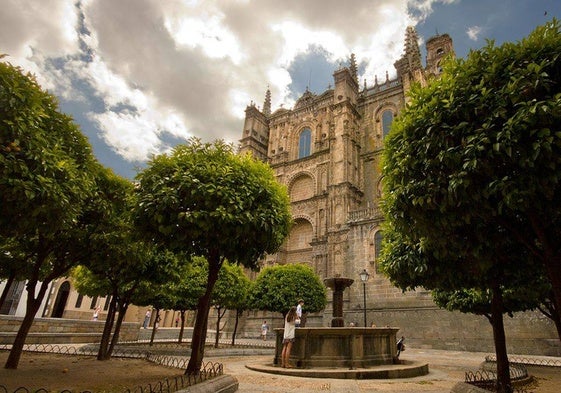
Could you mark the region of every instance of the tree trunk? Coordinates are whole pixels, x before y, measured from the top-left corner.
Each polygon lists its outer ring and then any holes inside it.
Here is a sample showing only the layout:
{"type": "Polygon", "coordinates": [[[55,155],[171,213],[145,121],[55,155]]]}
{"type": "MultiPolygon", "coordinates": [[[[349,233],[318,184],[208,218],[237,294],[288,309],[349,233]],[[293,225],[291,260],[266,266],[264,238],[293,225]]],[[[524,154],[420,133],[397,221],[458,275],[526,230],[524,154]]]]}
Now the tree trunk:
{"type": "Polygon", "coordinates": [[[17,369],[26,339],[34,320],[36,314],[41,304],[51,280],[47,280],[41,283],[40,289],[35,299],[35,288],[37,284],[37,280],[30,280],[26,287],[28,294],[26,306],[26,312],[16,336],[5,365],[5,369],[17,369]]]}
{"type": "Polygon", "coordinates": [[[180,330],[178,339],[178,343],[181,344],[182,342],[184,332],[185,318],[185,310],[180,310],[181,327],[180,330]]]}
{"type": "Polygon", "coordinates": [[[160,309],[158,308],[156,308],[156,315],[154,321],[153,327],[150,340],[149,346],[152,346],[155,336],[157,330],[159,326],[159,319],[160,319],[159,315],[160,309]]]}
{"type": "Polygon", "coordinates": [[[195,324],[193,330],[191,355],[189,361],[185,374],[190,375],[199,373],[203,359],[207,333],[208,317],[211,301],[211,297],[213,289],[217,280],[221,265],[220,257],[217,254],[208,258],[209,268],[207,286],[204,295],[199,299],[195,324]]]}
{"type": "Polygon", "coordinates": [[[215,344],[215,348],[219,348],[219,343],[220,331],[221,331],[220,327],[220,323],[227,310],[227,309],[219,307],[218,309],[217,307],[217,322],[216,327],[215,344]]]}
{"type": "Polygon", "coordinates": [[[109,359],[108,355],[109,351],[110,339],[114,324],[117,305],[117,297],[114,293],[111,299],[110,304],[107,315],[98,352],[97,360],[107,360],[109,359]]]}
{"type": "Polygon", "coordinates": [[[120,329],[128,308],[129,302],[123,303],[119,305],[119,314],[116,321],[114,330],[110,345],[106,357],[108,359],[110,359],[112,355],[114,349],[119,340],[120,329]]]}
{"type": "Polygon", "coordinates": [[[491,308],[491,321],[493,332],[497,363],[497,384],[496,388],[498,393],[512,393],[512,387],[510,378],[509,364],[506,347],[506,340],[504,328],[503,313],[504,309],[503,304],[502,291],[497,280],[493,281],[491,308]]]}
{"type": "Polygon", "coordinates": [[[235,346],[235,339],[239,322],[239,317],[243,311],[241,310],[236,310],[236,315],[234,329],[233,329],[231,345],[234,346],[235,346]]]}
{"type": "MultiPolygon", "coordinates": [[[[554,307],[557,312],[557,317],[556,326],[559,321],[559,310],[561,310],[561,257],[552,257],[548,258],[546,255],[545,260],[545,266],[548,277],[552,286],[554,307]]],[[[558,334],[561,341],[561,332],[558,327],[558,334]]]]}
{"type": "Polygon", "coordinates": [[[15,272],[11,272],[7,280],[4,288],[0,297],[0,309],[1,309],[7,297],[8,293],[10,290],[10,288],[15,280],[15,272]]]}

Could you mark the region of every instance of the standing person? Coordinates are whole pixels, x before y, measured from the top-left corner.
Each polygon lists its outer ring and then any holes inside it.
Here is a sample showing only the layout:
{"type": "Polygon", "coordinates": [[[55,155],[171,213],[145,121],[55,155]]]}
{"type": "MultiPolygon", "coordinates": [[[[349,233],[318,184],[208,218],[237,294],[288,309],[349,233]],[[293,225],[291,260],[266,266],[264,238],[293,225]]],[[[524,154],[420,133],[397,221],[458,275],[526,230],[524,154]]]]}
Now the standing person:
{"type": "Polygon", "coordinates": [[[151,311],[149,310],[148,309],[145,315],[143,326],[144,330],[145,328],[146,330],[149,325],[150,320],[151,316],[151,311]]]}
{"type": "Polygon", "coordinates": [[[300,327],[301,326],[302,316],[302,308],[304,304],[304,300],[303,299],[299,299],[298,302],[296,309],[297,316],[296,327],[300,327]]]}
{"type": "Polygon", "coordinates": [[[261,327],[261,333],[263,341],[266,341],[268,332],[269,331],[269,327],[266,321],[263,321],[263,323],[261,327]]]}
{"type": "Polygon", "coordinates": [[[287,314],[285,318],[283,340],[283,347],[281,355],[281,366],[284,368],[293,368],[289,362],[290,354],[293,343],[295,340],[295,321],[297,317],[296,309],[293,305],[287,314]]]}
{"type": "Polygon", "coordinates": [[[98,320],[99,314],[99,313],[101,309],[98,305],[94,310],[93,316],[93,320],[96,321],[98,320]]]}

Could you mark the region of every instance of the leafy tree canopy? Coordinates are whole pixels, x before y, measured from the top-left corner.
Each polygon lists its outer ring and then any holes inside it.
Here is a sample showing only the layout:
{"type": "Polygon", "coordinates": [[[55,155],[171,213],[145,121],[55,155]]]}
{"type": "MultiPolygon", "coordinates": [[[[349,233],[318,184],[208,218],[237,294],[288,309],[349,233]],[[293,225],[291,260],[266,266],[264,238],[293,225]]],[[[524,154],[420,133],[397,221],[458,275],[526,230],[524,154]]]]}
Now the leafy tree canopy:
{"type": "Polygon", "coordinates": [[[528,268],[528,264],[547,264],[548,256],[554,260],[559,257],[561,250],[554,245],[560,234],[561,211],[559,207],[561,170],[561,56],[561,38],[558,21],[537,28],[529,37],[518,43],[508,43],[496,48],[491,41],[485,48],[470,53],[466,60],[448,61],[441,77],[425,87],[415,86],[411,94],[411,102],[398,118],[385,145],[384,158],[384,208],[387,219],[385,269],[403,287],[422,285],[432,289],[442,284],[449,289],[469,283],[472,277],[504,273],[504,269],[528,268]],[[497,264],[503,265],[502,273],[496,273],[497,264]]]}
{"type": "Polygon", "coordinates": [[[219,250],[220,255],[230,261],[255,269],[258,261],[265,252],[274,253],[288,234],[291,221],[288,196],[284,186],[277,182],[270,167],[248,155],[236,155],[232,146],[221,141],[205,144],[194,138],[185,145],[177,146],[171,154],[155,157],[138,177],[139,183],[138,193],[139,203],[136,213],[138,227],[157,241],[195,256],[209,256],[209,250],[219,250]]]}
{"type": "Polygon", "coordinates": [[[292,306],[296,306],[299,299],[305,300],[304,312],[318,312],[323,310],[327,303],[327,293],[326,288],[318,277],[309,266],[302,264],[289,264],[287,265],[278,265],[264,268],[257,277],[252,288],[251,297],[252,308],[259,310],[275,312],[279,312],[285,315],[292,306]]]}
{"type": "Polygon", "coordinates": [[[83,198],[92,187],[93,179],[89,171],[95,161],[88,141],[71,118],[59,112],[56,98],[42,89],[31,74],[25,74],[22,69],[5,62],[0,62],[0,157],[0,236],[20,236],[38,231],[46,235],[72,226],[81,212],[83,198]]]}

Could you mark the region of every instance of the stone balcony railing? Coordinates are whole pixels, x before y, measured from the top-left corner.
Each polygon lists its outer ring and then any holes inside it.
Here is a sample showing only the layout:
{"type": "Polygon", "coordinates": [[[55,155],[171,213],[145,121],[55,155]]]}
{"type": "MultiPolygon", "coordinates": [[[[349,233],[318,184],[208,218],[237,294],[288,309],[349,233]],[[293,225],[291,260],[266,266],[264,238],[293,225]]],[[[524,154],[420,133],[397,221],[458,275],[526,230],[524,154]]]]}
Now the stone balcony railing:
{"type": "Polygon", "coordinates": [[[371,207],[364,209],[349,212],[349,217],[348,222],[354,222],[363,220],[379,218],[383,217],[383,213],[379,206],[371,207]]]}

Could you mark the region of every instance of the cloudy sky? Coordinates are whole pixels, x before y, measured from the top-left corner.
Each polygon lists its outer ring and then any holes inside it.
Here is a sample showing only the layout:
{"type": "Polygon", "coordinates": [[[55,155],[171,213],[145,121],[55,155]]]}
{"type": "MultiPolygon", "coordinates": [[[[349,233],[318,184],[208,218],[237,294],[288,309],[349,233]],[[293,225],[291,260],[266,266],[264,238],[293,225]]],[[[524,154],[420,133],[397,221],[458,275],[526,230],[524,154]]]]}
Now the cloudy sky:
{"type": "Polygon", "coordinates": [[[405,29],[408,25],[416,26],[422,43],[437,33],[448,33],[453,39],[457,55],[462,58],[472,49],[481,48],[489,38],[498,44],[523,38],[537,26],[555,18],[561,19],[561,0],[207,0],[0,0],[0,53],[8,54],[7,61],[35,74],[41,85],[59,98],[62,111],[72,115],[90,140],[100,161],[122,175],[132,179],[150,156],[167,150],[193,135],[208,141],[219,138],[236,143],[241,134],[245,107],[253,101],[261,107],[267,87],[271,88],[273,111],[282,104],[288,109],[307,87],[314,93],[321,93],[333,83],[332,74],[341,65],[346,65],[351,52],[356,54],[361,83],[373,84],[375,76],[384,81],[386,72],[395,77],[393,64],[402,54],[405,29]]]}

